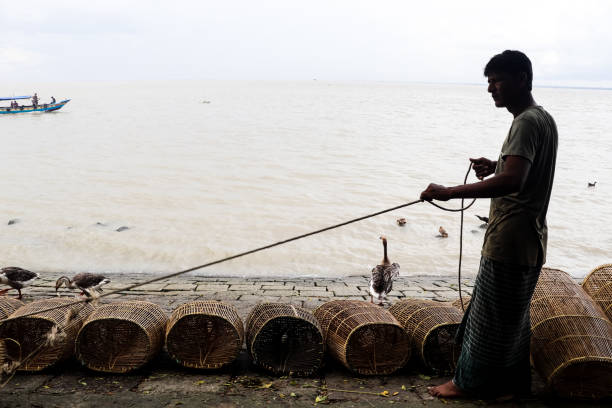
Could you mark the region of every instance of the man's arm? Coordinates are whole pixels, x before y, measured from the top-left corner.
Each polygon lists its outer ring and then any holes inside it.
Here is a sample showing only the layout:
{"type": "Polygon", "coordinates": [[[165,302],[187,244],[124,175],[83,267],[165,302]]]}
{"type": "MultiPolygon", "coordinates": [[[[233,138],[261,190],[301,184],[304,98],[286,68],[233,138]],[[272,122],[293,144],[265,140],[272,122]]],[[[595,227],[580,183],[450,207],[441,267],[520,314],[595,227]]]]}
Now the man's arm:
{"type": "Polygon", "coordinates": [[[461,185],[450,187],[434,184],[430,184],[421,194],[420,199],[429,201],[434,200],[446,201],[453,198],[490,198],[503,196],[520,191],[525,183],[531,165],[530,161],[520,156],[506,156],[504,170],[500,173],[486,180],[471,184],[461,185]]]}

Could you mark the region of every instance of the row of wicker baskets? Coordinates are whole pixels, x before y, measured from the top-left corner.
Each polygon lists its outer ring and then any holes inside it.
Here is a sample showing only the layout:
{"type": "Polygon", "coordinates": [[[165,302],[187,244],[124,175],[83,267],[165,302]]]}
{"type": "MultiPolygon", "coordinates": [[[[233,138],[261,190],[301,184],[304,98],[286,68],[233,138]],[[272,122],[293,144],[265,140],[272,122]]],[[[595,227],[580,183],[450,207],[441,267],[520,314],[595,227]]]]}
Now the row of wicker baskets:
{"type": "Polygon", "coordinates": [[[72,303],[70,299],[47,299],[24,305],[14,299],[0,299],[0,318],[11,317],[0,325],[0,362],[18,362],[20,370],[29,371],[41,370],[74,354],[85,366],[96,371],[122,373],[142,366],[160,351],[164,344],[170,357],[187,368],[217,369],[233,362],[241,351],[244,340],[254,363],[276,374],[312,375],[323,366],[325,350],[354,372],[366,375],[389,374],[404,366],[413,354],[425,365],[438,373],[453,370],[456,349],[451,346],[454,329],[461,317],[460,313],[450,306],[426,301],[402,301],[389,311],[367,302],[335,300],[324,304],[313,312],[290,304],[270,303],[259,304],[251,311],[244,326],[234,307],[218,301],[194,301],[179,306],[168,319],[159,306],[149,302],[131,301],[106,304],[96,308],[86,303],[49,311],[45,309],[72,303]],[[416,306],[419,312],[406,315],[407,305],[416,306]]]}
{"type": "MultiPolygon", "coordinates": [[[[169,355],[180,364],[194,368],[217,369],[233,362],[241,350],[244,340],[254,363],[277,374],[311,375],[322,367],[325,351],[356,373],[367,375],[390,374],[411,361],[436,373],[452,373],[460,350],[453,341],[463,313],[448,303],[408,299],[396,303],[388,310],[366,302],[335,300],[324,304],[311,313],[306,309],[286,304],[266,303],[256,306],[249,315],[245,327],[233,306],[214,301],[199,301],[187,303],[177,308],[169,319],[157,305],[147,302],[121,302],[103,305],[94,309],[90,304],[80,304],[23,318],[21,316],[71,302],[66,299],[48,299],[24,305],[12,299],[0,298],[0,319],[11,318],[0,325],[0,365],[6,360],[19,362],[21,370],[38,371],[73,354],[87,367],[102,372],[126,372],[141,366],[159,352],[165,343],[169,355]]],[[[565,272],[544,268],[535,290],[531,306],[532,342],[532,359],[535,367],[558,394],[583,398],[599,398],[610,395],[612,388],[612,324],[609,319],[612,300],[612,265],[604,265],[588,275],[581,289],[565,272]]]]}

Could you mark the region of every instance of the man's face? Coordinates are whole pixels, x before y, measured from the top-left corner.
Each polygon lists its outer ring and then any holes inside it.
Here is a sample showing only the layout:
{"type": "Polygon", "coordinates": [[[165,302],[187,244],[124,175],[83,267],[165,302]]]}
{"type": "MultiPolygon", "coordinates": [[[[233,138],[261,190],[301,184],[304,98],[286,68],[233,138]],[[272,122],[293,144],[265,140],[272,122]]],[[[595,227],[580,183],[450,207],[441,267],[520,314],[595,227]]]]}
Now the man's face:
{"type": "Polygon", "coordinates": [[[521,84],[519,79],[511,75],[504,73],[490,73],[488,76],[488,92],[491,93],[493,99],[496,107],[506,107],[513,104],[516,101],[521,89],[521,84]]]}

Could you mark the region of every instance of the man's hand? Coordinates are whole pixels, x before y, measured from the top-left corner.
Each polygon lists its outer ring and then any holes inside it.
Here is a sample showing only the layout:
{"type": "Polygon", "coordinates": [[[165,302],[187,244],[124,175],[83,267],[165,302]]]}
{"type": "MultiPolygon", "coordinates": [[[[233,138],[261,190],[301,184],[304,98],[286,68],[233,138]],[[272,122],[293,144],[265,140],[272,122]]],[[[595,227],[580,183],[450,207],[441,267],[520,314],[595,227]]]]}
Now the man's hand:
{"type": "Polygon", "coordinates": [[[442,185],[434,184],[432,183],[421,193],[420,198],[422,200],[430,201],[434,199],[436,200],[445,201],[449,200],[451,197],[451,193],[450,189],[442,185]]]}
{"type": "Polygon", "coordinates": [[[470,158],[469,160],[473,163],[473,168],[475,172],[477,178],[481,180],[486,177],[494,173],[497,162],[481,157],[482,158],[474,159],[470,158]]]}

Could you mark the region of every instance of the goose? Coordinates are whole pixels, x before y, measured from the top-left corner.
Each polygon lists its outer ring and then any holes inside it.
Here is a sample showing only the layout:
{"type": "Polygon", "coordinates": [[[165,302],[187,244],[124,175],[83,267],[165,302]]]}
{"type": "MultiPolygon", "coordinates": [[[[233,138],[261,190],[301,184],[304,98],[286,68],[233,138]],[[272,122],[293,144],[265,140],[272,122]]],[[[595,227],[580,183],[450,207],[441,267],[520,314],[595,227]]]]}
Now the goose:
{"type": "Polygon", "coordinates": [[[77,289],[81,290],[81,295],[92,296],[91,291],[97,292],[98,291],[102,291],[101,287],[109,283],[110,279],[98,274],[88,273],[79,273],[71,279],[65,276],[60,277],[56,282],[55,288],[57,296],[60,296],[58,290],[63,284],[70,289],[77,289]]]}
{"type": "MultiPolygon", "coordinates": [[[[21,299],[22,297],[21,289],[32,284],[39,277],[38,273],[29,271],[18,267],[5,267],[0,270],[0,284],[4,284],[8,285],[12,288],[18,290],[19,295],[18,295],[17,299],[21,299]]],[[[11,289],[4,289],[0,290],[0,294],[4,294],[11,289]]]]}
{"type": "Polygon", "coordinates": [[[598,181],[593,181],[595,182],[588,182],[588,187],[595,187],[595,186],[597,182],[598,181]]]}
{"type": "Polygon", "coordinates": [[[383,305],[383,300],[392,289],[393,279],[399,275],[400,266],[396,263],[391,263],[387,255],[387,241],[385,236],[381,236],[380,239],[382,240],[384,251],[384,256],[382,262],[371,270],[372,276],[369,283],[369,289],[371,297],[371,303],[374,303],[372,298],[376,297],[379,301],[378,305],[383,305]]]}
{"type": "Polygon", "coordinates": [[[399,218],[397,219],[397,223],[399,226],[403,226],[405,225],[407,221],[406,222],[406,218],[399,218]]]}

